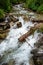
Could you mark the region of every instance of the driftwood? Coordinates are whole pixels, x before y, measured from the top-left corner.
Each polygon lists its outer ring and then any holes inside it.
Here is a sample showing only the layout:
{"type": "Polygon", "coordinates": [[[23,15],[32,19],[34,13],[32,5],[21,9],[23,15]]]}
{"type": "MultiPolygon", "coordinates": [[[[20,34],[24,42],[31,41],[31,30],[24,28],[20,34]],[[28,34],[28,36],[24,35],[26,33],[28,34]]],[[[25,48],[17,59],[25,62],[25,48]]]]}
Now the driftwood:
{"type": "Polygon", "coordinates": [[[22,42],[29,36],[35,32],[35,30],[43,28],[43,23],[41,23],[36,25],[33,27],[29,29],[31,30],[21,36],[18,40],[21,42],[22,42]]]}
{"type": "Polygon", "coordinates": [[[34,32],[36,29],[34,27],[30,29],[31,30],[21,36],[18,40],[21,42],[22,42],[29,36],[33,33],[34,33],[34,32]]]}

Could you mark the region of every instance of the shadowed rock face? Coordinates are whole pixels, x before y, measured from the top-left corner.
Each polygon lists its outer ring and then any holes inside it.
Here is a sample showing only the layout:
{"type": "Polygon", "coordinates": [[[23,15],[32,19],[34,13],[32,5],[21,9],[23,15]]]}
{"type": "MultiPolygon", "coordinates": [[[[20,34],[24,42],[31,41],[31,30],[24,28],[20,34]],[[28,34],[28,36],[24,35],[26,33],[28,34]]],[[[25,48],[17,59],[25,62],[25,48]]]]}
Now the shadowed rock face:
{"type": "Polygon", "coordinates": [[[39,22],[43,23],[43,20],[33,19],[32,22],[34,22],[41,23],[39,22]]]}
{"type": "Polygon", "coordinates": [[[10,28],[10,25],[9,24],[5,22],[1,22],[0,25],[0,39],[4,39],[7,35],[8,32],[10,28]]]}
{"type": "Polygon", "coordinates": [[[6,20],[4,19],[6,18],[2,18],[1,20],[0,18],[0,23],[6,20]]]}
{"type": "Polygon", "coordinates": [[[39,41],[35,43],[37,44],[33,44],[37,47],[43,46],[43,37],[42,37],[38,40],[39,41]]]}
{"type": "Polygon", "coordinates": [[[31,51],[31,54],[33,54],[33,57],[32,57],[35,65],[43,65],[43,36],[38,40],[39,41],[34,44],[36,48],[31,51]]]}

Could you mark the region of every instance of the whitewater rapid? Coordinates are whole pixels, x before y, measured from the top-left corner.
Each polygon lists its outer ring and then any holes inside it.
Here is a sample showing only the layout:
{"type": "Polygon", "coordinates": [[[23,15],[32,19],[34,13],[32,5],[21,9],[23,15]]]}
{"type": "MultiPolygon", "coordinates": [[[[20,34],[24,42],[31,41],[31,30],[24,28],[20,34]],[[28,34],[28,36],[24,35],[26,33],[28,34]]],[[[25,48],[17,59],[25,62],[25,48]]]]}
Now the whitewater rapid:
{"type": "MultiPolygon", "coordinates": [[[[32,49],[31,46],[34,48],[34,43],[38,40],[38,35],[39,35],[39,33],[37,33],[37,31],[35,31],[34,35],[29,36],[28,39],[26,39],[27,42],[23,42],[24,43],[18,41],[18,39],[21,36],[21,34],[23,35],[23,34],[25,34],[27,31],[30,30],[31,27],[33,27],[34,25],[31,21],[25,22],[22,16],[18,16],[19,20],[18,22],[21,22],[22,23],[22,27],[21,28],[15,28],[16,27],[16,24],[14,24],[14,26],[11,27],[10,29],[10,32],[8,33],[8,35],[5,40],[0,43],[0,56],[2,57],[2,61],[0,62],[0,65],[2,65],[3,63],[6,63],[9,62],[11,60],[15,61],[15,64],[14,65],[21,65],[22,64],[22,65],[30,65],[30,61],[29,61],[31,57],[31,53],[30,53],[32,49]],[[30,44],[31,46],[28,45],[28,43],[30,44]],[[30,27],[28,28],[28,27],[30,27]],[[28,43],[27,42],[28,42],[28,43]]],[[[22,7],[20,7],[20,5],[15,6],[15,7],[17,10],[20,10],[16,12],[16,14],[27,14],[28,12],[24,10],[22,7]]]]}

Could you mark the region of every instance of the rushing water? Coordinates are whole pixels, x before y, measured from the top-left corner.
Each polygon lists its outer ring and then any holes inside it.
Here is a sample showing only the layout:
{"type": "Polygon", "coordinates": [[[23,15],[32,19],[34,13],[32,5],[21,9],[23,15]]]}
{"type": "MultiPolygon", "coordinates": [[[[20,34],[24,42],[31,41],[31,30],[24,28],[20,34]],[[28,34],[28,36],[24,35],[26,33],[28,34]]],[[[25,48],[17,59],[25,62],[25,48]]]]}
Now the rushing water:
{"type": "MultiPolygon", "coordinates": [[[[15,25],[10,28],[10,32],[8,34],[7,38],[5,40],[1,42],[1,44],[0,44],[0,56],[2,57],[0,61],[0,65],[2,65],[4,63],[10,62],[11,63],[12,61],[15,61],[15,63],[13,63],[12,65],[30,65],[30,58],[31,58],[31,53],[30,52],[31,52],[32,48],[34,48],[34,43],[38,40],[38,35],[39,35],[39,33],[37,33],[37,31],[34,33],[35,34],[28,37],[28,39],[26,39],[26,42],[24,42],[22,43],[22,42],[20,42],[18,40],[19,37],[21,36],[21,34],[23,34],[26,33],[30,28],[34,26],[34,24],[30,21],[27,22],[27,21],[24,21],[23,16],[21,16],[20,14],[23,14],[23,15],[28,15],[28,11],[24,10],[24,8],[20,7],[20,5],[17,5],[13,7],[15,11],[13,14],[20,19],[19,20],[22,23],[22,27],[21,28],[15,28],[16,24],[14,24],[15,25]],[[31,45],[31,46],[28,45],[28,43],[31,45]],[[27,42],[29,42],[27,43],[27,42]],[[31,47],[31,46],[33,46],[31,47]],[[12,61],[11,61],[12,60],[12,61]],[[11,61],[11,62],[10,61],[11,61]]],[[[34,13],[29,12],[33,15],[34,13]]]]}

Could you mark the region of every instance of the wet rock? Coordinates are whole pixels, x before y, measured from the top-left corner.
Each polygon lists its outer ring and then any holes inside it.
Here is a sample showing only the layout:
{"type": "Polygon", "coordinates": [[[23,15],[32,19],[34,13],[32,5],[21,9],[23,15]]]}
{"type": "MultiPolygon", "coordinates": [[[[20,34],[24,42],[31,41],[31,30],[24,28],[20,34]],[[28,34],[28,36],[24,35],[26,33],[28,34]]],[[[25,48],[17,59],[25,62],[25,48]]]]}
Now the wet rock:
{"type": "Polygon", "coordinates": [[[43,23],[43,20],[36,19],[32,19],[32,22],[43,23]]]}
{"type": "Polygon", "coordinates": [[[24,21],[30,21],[30,19],[31,17],[24,16],[24,18],[23,16],[24,21]]]}
{"type": "Polygon", "coordinates": [[[34,48],[31,52],[31,54],[36,54],[38,51],[37,47],[35,50],[34,48]]]}
{"type": "Polygon", "coordinates": [[[4,63],[1,65],[8,65],[8,63],[4,63]]]}
{"type": "Polygon", "coordinates": [[[10,24],[6,24],[6,29],[10,29],[10,24]]]}
{"type": "Polygon", "coordinates": [[[32,56],[34,64],[35,65],[43,65],[43,36],[34,44],[35,46],[33,47],[37,49],[33,49],[31,52],[31,54],[34,56],[32,56]]]}
{"type": "Polygon", "coordinates": [[[8,34],[9,33],[4,32],[6,33],[1,34],[0,32],[0,40],[5,39],[8,34]]]}
{"type": "Polygon", "coordinates": [[[43,60],[42,62],[43,58],[43,57],[39,57],[33,56],[34,65],[43,65],[43,60]],[[40,60],[40,58],[41,58],[41,59],[40,60]]]}
{"type": "Polygon", "coordinates": [[[24,63],[19,64],[22,65],[24,65],[24,63]]]}
{"type": "Polygon", "coordinates": [[[13,21],[14,23],[20,20],[16,18],[12,15],[9,15],[8,21],[10,22],[13,21]]]}
{"type": "MultiPolygon", "coordinates": [[[[22,35],[21,36],[18,40],[21,42],[23,42],[26,38],[32,34],[34,34],[35,30],[39,30],[43,29],[43,23],[42,23],[35,25],[35,26],[30,28],[30,30],[26,33],[22,35]]],[[[43,30],[42,31],[43,33],[43,30]]]]}
{"type": "Polygon", "coordinates": [[[4,39],[7,35],[9,31],[10,27],[9,23],[5,22],[1,22],[0,25],[0,39],[4,39]]]}
{"type": "Polygon", "coordinates": [[[1,56],[0,54],[0,58],[1,60],[1,56]]]}
{"type": "Polygon", "coordinates": [[[14,59],[10,59],[9,62],[1,64],[4,65],[15,65],[15,63],[14,59]]]}
{"type": "Polygon", "coordinates": [[[35,56],[34,54],[32,58],[33,58],[34,65],[43,65],[43,54],[42,53],[38,54],[40,53],[37,54],[36,52],[35,56]]]}
{"type": "Polygon", "coordinates": [[[35,15],[34,14],[32,11],[30,14],[29,12],[29,15],[30,17],[35,15]]]}
{"type": "Polygon", "coordinates": [[[7,22],[11,22],[12,21],[10,17],[6,19],[9,21],[7,22]]]}
{"type": "Polygon", "coordinates": [[[15,60],[11,59],[8,63],[8,65],[15,65],[15,60]]]}
{"type": "Polygon", "coordinates": [[[11,28],[10,27],[9,23],[3,22],[1,23],[0,24],[0,30],[3,30],[11,28]]]}
{"type": "Polygon", "coordinates": [[[18,28],[22,27],[22,23],[21,22],[17,22],[17,26],[18,28]]]}
{"type": "Polygon", "coordinates": [[[37,48],[38,47],[43,46],[43,36],[38,40],[39,41],[34,44],[37,48]]]}
{"type": "Polygon", "coordinates": [[[5,18],[1,18],[0,21],[0,23],[5,21],[5,18]]]}
{"type": "Polygon", "coordinates": [[[29,29],[31,30],[26,33],[20,36],[20,38],[18,39],[20,42],[24,42],[28,36],[29,36],[34,33],[34,31],[37,29],[33,27],[34,28],[29,29]]]}

